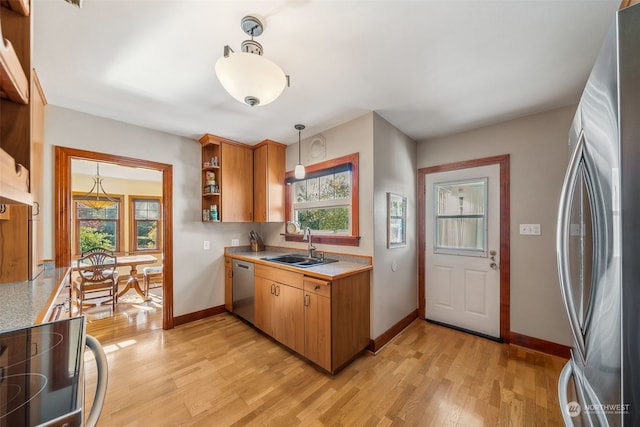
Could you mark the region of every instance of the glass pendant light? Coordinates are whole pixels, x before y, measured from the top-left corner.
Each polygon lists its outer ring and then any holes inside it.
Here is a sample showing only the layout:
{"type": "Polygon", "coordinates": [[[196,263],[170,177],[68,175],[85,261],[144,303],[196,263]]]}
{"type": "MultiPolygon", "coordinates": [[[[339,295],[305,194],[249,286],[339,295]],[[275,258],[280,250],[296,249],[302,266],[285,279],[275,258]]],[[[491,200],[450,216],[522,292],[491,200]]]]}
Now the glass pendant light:
{"type": "Polygon", "coordinates": [[[236,53],[228,46],[224,46],[224,56],[218,59],[215,66],[215,72],[221,84],[230,95],[237,100],[251,106],[266,105],[278,98],[286,86],[289,86],[289,78],[278,65],[262,56],[263,49],[261,44],[253,40],[253,37],[261,35],[263,31],[262,22],[253,16],[245,16],[240,23],[244,32],[251,36],[251,40],[245,40],[241,46],[241,52],[236,53]]]}
{"type": "Polygon", "coordinates": [[[304,179],[306,172],[305,173],[305,168],[301,163],[301,130],[305,129],[305,126],[301,124],[297,124],[293,127],[298,130],[299,134],[298,152],[299,156],[299,160],[297,165],[295,166],[294,175],[296,179],[304,179]]]}

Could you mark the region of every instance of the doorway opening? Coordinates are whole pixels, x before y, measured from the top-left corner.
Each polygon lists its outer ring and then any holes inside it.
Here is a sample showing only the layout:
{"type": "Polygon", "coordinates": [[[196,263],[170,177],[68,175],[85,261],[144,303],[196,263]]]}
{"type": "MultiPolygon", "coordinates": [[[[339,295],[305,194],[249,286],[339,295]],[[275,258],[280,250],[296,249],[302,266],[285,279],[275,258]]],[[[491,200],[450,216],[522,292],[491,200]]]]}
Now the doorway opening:
{"type": "Polygon", "coordinates": [[[161,206],[162,212],[160,224],[162,239],[161,253],[163,269],[162,296],[162,329],[170,329],[174,327],[173,310],[173,287],[172,188],[172,165],[126,157],[56,146],[55,151],[55,208],[58,213],[55,222],[55,261],[57,266],[71,266],[73,262],[72,252],[72,218],[73,208],[72,185],[72,160],[85,160],[134,168],[140,168],[160,172],[162,176],[162,191],[161,206]]]}
{"type": "MultiPolygon", "coordinates": [[[[468,169],[497,165],[499,169],[499,221],[498,256],[496,261],[494,255],[493,248],[484,247],[482,251],[486,260],[486,264],[497,272],[499,284],[499,296],[496,302],[499,319],[499,337],[493,336],[504,342],[509,342],[510,338],[510,209],[509,154],[490,157],[423,168],[418,170],[418,280],[419,316],[425,320],[427,316],[427,283],[428,277],[448,277],[444,268],[437,272],[431,270],[427,271],[433,258],[449,251],[440,249],[434,251],[433,240],[435,232],[432,212],[427,212],[428,197],[434,197],[433,191],[427,187],[429,178],[438,174],[449,172],[462,172],[468,169]],[[431,244],[427,245],[430,238],[431,244]]],[[[478,268],[469,268],[473,274],[468,276],[477,278],[476,283],[482,283],[478,268]]],[[[458,215],[466,221],[475,224],[479,221],[476,217],[469,219],[464,215],[458,215]]],[[[454,221],[443,214],[444,223],[454,221]]],[[[479,244],[479,240],[475,240],[473,249],[479,252],[475,246],[479,244]]],[[[470,329],[463,326],[459,329],[470,329]]]]}

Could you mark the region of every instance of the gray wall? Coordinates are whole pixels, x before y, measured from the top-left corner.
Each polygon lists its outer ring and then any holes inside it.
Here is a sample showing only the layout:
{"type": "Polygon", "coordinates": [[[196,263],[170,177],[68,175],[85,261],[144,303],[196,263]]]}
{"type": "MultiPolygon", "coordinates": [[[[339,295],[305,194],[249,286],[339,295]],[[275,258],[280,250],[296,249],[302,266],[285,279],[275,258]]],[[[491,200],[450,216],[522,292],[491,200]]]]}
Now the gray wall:
{"type": "Polygon", "coordinates": [[[511,331],[565,345],[571,345],[571,335],[561,298],[558,280],[555,250],[555,229],[558,201],[568,159],[567,137],[576,107],[566,107],[471,131],[419,143],[417,150],[417,164],[418,168],[501,154],[510,154],[511,180],[511,331]],[[520,236],[519,224],[541,224],[541,236],[520,236]]]}
{"type": "Polygon", "coordinates": [[[372,338],[376,338],[417,308],[417,247],[416,230],[417,226],[416,215],[416,143],[377,114],[374,114],[374,179],[374,262],[372,300],[372,338]],[[406,247],[387,248],[387,192],[407,196],[407,212],[406,247]]]}

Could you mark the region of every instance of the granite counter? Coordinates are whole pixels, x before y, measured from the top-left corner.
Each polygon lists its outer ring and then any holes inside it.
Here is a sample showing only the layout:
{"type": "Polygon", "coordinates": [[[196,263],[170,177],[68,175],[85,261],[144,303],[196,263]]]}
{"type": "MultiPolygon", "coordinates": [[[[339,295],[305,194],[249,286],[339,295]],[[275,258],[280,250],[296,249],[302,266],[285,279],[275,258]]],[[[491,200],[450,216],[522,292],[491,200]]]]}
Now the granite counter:
{"type": "Polygon", "coordinates": [[[32,281],[15,282],[0,284],[0,331],[15,329],[32,325],[39,322],[58,292],[63,280],[68,279],[69,268],[55,268],[53,269],[46,269],[32,281]]]}

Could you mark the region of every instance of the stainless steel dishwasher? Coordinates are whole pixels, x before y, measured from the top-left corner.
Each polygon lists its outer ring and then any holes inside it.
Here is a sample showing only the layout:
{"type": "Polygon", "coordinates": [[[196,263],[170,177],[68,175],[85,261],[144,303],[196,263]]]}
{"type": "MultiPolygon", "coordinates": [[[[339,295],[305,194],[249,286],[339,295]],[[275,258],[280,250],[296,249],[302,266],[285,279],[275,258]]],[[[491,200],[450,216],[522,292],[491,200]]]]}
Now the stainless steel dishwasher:
{"type": "Polygon", "coordinates": [[[254,322],[254,263],[243,261],[233,259],[233,291],[232,304],[234,313],[253,324],[254,322]]]}

